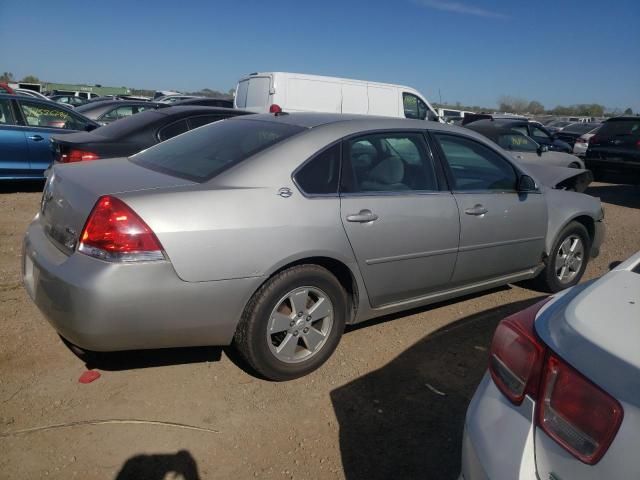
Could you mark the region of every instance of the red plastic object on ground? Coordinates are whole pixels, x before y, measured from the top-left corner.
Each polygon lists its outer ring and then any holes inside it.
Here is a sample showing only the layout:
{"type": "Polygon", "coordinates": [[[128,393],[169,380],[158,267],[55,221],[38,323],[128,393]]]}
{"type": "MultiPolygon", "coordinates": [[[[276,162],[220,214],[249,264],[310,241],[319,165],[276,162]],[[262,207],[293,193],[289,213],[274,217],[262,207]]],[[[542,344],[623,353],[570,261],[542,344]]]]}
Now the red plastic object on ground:
{"type": "Polygon", "coordinates": [[[93,370],[88,370],[84,372],[83,372],[79,379],[79,383],[87,384],[92,382],[98,379],[101,375],[99,371],[93,370]]]}

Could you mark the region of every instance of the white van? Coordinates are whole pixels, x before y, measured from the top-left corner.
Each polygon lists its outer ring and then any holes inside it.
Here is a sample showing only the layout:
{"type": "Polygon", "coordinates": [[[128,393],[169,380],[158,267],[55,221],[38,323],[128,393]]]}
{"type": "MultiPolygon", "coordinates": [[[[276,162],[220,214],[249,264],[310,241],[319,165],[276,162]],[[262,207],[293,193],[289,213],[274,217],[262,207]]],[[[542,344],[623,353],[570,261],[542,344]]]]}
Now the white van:
{"type": "Polygon", "coordinates": [[[415,89],[403,86],[340,78],[281,72],[251,73],[239,81],[236,88],[234,103],[235,108],[259,112],[279,111],[290,112],[315,112],[365,114],[416,119],[439,120],[438,115],[426,99],[415,89]]]}

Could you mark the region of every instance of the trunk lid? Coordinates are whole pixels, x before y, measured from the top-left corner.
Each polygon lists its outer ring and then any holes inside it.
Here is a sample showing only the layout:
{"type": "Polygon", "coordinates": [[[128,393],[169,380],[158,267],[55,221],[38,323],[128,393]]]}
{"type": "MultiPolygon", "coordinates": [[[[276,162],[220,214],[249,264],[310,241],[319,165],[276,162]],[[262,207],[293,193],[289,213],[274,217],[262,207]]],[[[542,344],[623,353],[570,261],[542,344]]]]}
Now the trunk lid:
{"type": "Polygon", "coordinates": [[[103,195],[145,190],[176,187],[196,184],[191,181],[170,176],[141,167],[123,158],[113,159],[54,166],[45,186],[40,207],[39,219],[46,234],[53,243],[65,253],[70,254],[75,250],[78,240],[87,218],[99,197],[103,195]]]}
{"type": "Polygon", "coordinates": [[[536,330],[545,343],[553,350],[557,352],[569,363],[597,384],[618,398],[640,406],[640,350],[637,343],[640,338],[640,252],[595,282],[572,289],[550,307],[548,314],[540,315],[536,323],[536,330]]]}
{"type": "Polygon", "coordinates": [[[638,461],[631,452],[637,451],[640,428],[640,350],[637,345],[640,334],[640,252],[597,281],[579,285],[561,294],[539,314],[535,324],[536,331],[543,341],[565,361],[618,401],[623,409],[622,423],[606,453],[595,465],[586,465],[564,449],[540,428],[535,431],[535,454],[536,468],[539,478],[578,478],[587,480],[609,478],[638,478],[638,461]]]}

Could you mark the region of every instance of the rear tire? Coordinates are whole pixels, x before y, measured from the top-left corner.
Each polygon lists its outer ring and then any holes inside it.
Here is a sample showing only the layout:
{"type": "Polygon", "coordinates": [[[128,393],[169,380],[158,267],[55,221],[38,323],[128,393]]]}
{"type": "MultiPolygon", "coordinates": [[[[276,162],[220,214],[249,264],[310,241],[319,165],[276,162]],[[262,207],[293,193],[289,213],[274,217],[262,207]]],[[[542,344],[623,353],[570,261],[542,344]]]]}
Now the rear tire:
{"type": "Polygon", "coordinates": [[[270,278],[254,295],[247,305],[235,334],[234,344],[245,361],[259,374],[269,379],[277,381],[289,380],[308,374],[322,365],[331,355],[337,346],[342,335],[347,315],[348,296],[338,281],[327,269],[317,265],[300,265],[285,270],[270,278]]]}
{"type": "Polygon", "coordinates": [[[589,255],[591,244],[589,233],[583,225],[575,221],[568,224],[559,234],[548,257],[545,267],[534,281],[534,285],[545,291],[554,293],[573,286],[579,282],[583,275],[589,260],[589,255]]]}

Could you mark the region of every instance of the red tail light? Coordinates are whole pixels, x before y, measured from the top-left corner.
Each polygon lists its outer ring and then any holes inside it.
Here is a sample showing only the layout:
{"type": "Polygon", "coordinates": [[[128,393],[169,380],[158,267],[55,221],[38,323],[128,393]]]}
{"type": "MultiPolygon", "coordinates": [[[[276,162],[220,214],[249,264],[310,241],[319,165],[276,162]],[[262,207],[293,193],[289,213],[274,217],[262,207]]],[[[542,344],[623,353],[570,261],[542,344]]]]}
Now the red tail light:
{"type": "Polygon", "coordinates": [[[519,405],[527,394],[533,395],[537,392],[542,364],[544,359],[545,347],[537,338],[534,332],[533,323],[538,312],[550,298],[546,298],[522,311],[508,317],[499,324],[493,337],[490,354],[489,370],[494,382],[502,392],[513,403],[519,405]]]}
{"type": "Polygon", "coordinates": [[[597,463],[611,444],[620,426],[623,416],[622,406],[612,397],[554,355],[549,355],[545,365],[545,373],[540,392],[538,408],[538,425],[552,438],[583,462],[589,464],[597,463]]]}
{"type": "Polygon", "coordinates": [[[139,216],[122,201],[117,198],[109,196],[103,196],[97,202],[88,218],[80,238],[79,251],[88,255],[104,260],[118,262],[124,262],[148,260],[161,260],[165,258],[159,241],[153,232],[139,216]]]}
{"type": "Polygon", "coordinates": [[[536,401],[538,426],[559,444],[584,463],[595,464],[601,459],[615,437],[623,418],[623,410],[618,401],[587,379],[552,352],[537,336],[534,329],[535,316],[549,299],[547,298],[518,313],[504,319],[497,327],[491,346],[489,370],[492,378],[497,387],[513,404],[520,405],[527,394],[536,401]]]}
{"type": "Polygon", "coordinates": [[[92,152],[75,149],[71,149],[66,153],[61,154],[60,158],[60,162],[65,163],[70,163],[75,162],[95,160],[100,158],[98,155],[92,152]]]}
{"type": "Polygon", "coordinates": [[[282,113],[282,109],[279,105],[275,104],[272,104],[269,108],[269,113],[272,113],[277,114],[282,113]]]}

